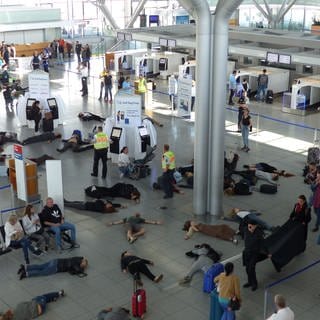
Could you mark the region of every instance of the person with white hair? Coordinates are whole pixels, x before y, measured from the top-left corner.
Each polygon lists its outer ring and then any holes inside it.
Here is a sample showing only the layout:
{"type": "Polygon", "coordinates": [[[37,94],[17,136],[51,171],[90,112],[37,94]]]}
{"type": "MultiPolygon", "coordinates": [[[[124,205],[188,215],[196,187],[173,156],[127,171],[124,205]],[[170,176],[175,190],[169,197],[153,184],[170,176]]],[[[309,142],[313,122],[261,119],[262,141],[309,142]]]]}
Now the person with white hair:
{"type": "Polygon", "coordinates": [[[291,308],[286,306],[286,301],[283,295],[278,294],[274,296],[274,301],[276,308],[276,313],[274,313],[266,320],[294,320],[294,312],[290,309],[291,308]]]}

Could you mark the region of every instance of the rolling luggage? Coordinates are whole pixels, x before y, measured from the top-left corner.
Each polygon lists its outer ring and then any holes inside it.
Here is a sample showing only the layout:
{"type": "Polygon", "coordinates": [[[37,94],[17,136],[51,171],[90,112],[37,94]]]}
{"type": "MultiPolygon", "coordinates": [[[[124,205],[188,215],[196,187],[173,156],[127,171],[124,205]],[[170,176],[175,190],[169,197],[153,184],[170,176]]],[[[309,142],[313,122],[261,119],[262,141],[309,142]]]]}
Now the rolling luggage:
{"type": "Polygon", "coordinates": [[[277,193],[277,186],[275,185],[266,184],[262,184],[260,187],[260,192],[262,193],[269,194],[273,194],[277,193]]]}
{"type": "Polygon", "coordinates": [[[317,147],[312,147],[308,149],[307,162],[308,164],[312,163],[319,164],[320,160],[320,149],[317,147]]]}
{"type": "Polygon", "coordinates": [[[210,293],[215,287],[214,278],[224,271],[224,267],[223,264],[219,263],[214,263],[204,275],[203,284],[203,292],[210,293]]]}
{"type": "Polygon", "coordinates": [[[132,297],[132,313],[133,317],[136,317],[143,318],[143,317],[146,312],[146,291],[143,289],[138,289],[137,286],[137,282],[135,278],[134,281],[134,291],[132,297]]]}
{"type": "Polygon", "coordinates": [[[43,132],[52,132],[54,129],[53,119],[48,119],[44,118],[43,120],[42,127],[43,132]]]}
{"type": "Polygon", "coordinates": [[[273,91],[271,90],[267,90],[266,96],[266,100],[265,102],[269,104],[272,104],[273,102],[273,91]]]}
{"type": "Polygon", "coordinates": [[[210,313],[209,320],[220,320],[222,316],[223,312],[223,310],[219,302],[218,298],[218,294],[216,290],[213,290],[210,295],[210,313]]]}

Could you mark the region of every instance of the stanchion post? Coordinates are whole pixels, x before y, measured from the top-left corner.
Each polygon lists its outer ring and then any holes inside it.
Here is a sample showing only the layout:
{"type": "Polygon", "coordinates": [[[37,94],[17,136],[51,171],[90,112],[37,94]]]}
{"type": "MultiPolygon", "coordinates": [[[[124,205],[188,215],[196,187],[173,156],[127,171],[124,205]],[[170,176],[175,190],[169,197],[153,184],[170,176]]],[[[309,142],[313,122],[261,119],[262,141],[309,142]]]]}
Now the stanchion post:
{"type": "Polygon", "coordinates": [[[267,309],[268,293],[268,289],[265,289],[264,298],[264,315],[263,319],[267,319],[267,309]]]}
{"type": "Polygon", "coordinates": [[[316,128],[315,127],[314,134],[314,143],[315,145],[318,141],[317,134],[318,129],[316,128]]]}
{"type": "Polygon", "coordinates": [[[256,134],[257,136],[260,130],[260,115],[258,112],[257,119],[256,134]]]}

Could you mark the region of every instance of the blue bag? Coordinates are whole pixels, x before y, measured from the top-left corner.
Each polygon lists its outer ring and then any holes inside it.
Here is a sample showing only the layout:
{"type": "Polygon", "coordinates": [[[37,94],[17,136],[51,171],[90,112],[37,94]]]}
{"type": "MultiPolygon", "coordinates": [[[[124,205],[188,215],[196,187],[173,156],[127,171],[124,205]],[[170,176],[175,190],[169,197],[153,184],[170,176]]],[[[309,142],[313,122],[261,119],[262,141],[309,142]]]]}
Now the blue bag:
{"type": "Polygon", "coordinates": [[[218,297],[218,293],[215,291],[217,290],[213,290],[210,295],[210,313],[209,320],[220,320],[222,316],[223,312],[223,310],[219,302],[218,297]]]}
{"type": "Polygon", "coordinates": [[[210,293],[216,287],[214,281],[213,281],[215,277],[219,275],[220,273],[224,272],[224,268],[223,264],[219,263],[214,263],[204,275],[203,284],[203,292],[210,293]]]}

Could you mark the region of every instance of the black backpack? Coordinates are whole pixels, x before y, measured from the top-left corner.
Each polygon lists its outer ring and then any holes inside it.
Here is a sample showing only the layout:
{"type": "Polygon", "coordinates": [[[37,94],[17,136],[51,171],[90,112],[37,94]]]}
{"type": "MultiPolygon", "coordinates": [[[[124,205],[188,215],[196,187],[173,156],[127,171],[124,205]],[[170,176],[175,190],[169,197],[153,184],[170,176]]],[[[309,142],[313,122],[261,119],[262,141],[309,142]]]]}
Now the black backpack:
{"type": "Polygon", "coordinates": [[[250,190],[250,185],[248,181],[244,179],[242,179],[242,180],[235,184],[234,189],[234,193],[238,195],[250,195],[253,193],[250,190]]]}

